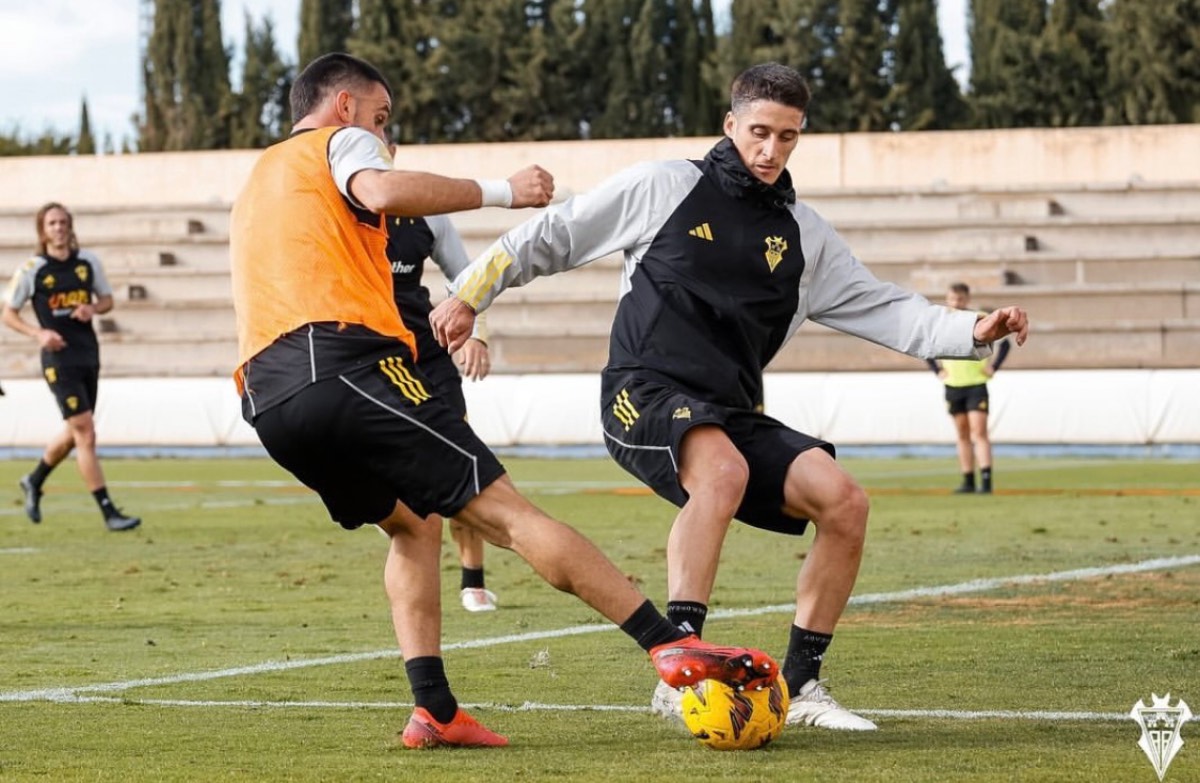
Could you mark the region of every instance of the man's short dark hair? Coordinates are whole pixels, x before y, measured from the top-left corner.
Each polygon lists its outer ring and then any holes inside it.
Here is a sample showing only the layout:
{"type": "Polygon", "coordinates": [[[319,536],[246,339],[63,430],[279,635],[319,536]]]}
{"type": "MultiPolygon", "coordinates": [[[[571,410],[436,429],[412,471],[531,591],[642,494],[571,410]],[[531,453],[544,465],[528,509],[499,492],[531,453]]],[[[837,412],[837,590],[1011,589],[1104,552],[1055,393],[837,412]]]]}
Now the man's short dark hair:
{"type": "Polygon", "coordinates": [[[961,295],[966,296],[970,296],[970,287],[964,282],[954,282],[949,285],[948,289],[952,292],[961,295]]]}
{"type": "Polygon", "coordinates": [[[330,92],[346,88],[364,88],[376,83],[382,84],[391,98],[393,93],[386,79],[378,69],[366,61],[345,53],[337,52],[323,55],[310,62],[297,77],[290,91],[290,105],[293,124],[312,112],[330,92]]]}
{"type": "Polygon", "coordinates": [[[811,92],[805,79],[799,72],[792,68],[775,62],[769,62],[750,67],[735,78],[731,88],[731,110],[736,114],[746,106],[757,100],[766,100],[806,111],[811,98],[811,92]]]}

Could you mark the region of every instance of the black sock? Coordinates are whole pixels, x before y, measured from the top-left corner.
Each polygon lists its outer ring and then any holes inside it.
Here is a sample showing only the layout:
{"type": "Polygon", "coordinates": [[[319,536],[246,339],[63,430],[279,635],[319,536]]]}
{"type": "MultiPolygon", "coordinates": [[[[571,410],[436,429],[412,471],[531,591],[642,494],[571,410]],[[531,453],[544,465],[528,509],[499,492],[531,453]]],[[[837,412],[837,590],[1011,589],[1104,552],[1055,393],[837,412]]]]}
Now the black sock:
{"type": "Polygon", "coordinates": [[[92,493],[105,519],[109,519],[117,515],[118,511],[110,499],[108,495],[106,487],[102,487],[92,492],[92,493]]]}
{"type": "Polygon", "coordinates": [[[636,641],[647,652],[656,646],[684,638],[687,634],[663,617],[648,598],[634,612],[630,617],[620,624],[620,629],[636,641]]]}
{"type": "Polygon", "coordinates": [[[484,575],[484,570],[482,567],[478,568],[470,568],[463,565],[462,570],[461,581],[461,589],[476,588],[485,588],[484,575]]]}
{"type": "Polygon", "coordinates": [[[50,473],[54,470],[54,466],[48,464],[41,458],[29,476],[30,481],[35,488],[40,488],[50,473]]]}
{"type": "Polygon", "coordinates": [[[974,489],[975,485],[975,476],[973,470],[972,472],[963,473],[963,482],[962,486],[974,489]]]}
{"type": "Polygon", "coordinates": [[[981,488],[987,490],[991,490],[992,486],[992,470],[990,466],[985,468],[981,468],[980,472],[981,482],[981,488]]]}
{"type": "Polygon", "coordinates": [[[708,609],[706,605],[698,602],[686,601],[668,601],[666,616],[668,621],[682,629],[685,633],[694,634],[698,637],[702,636],[702,632],[708,609]]]}
{"type": "Polygon", "coordinates": [[[813,679],[819,679],[820,670],[823,657],[832,639],[832,635],[809,631],[793,624],[791,630],[789,644],[783,667],[783,673],[789,689],[789,695],[794,696],[804,684],[813,679]]]}
{"type": "Polygon", "coordinates": [[[448,723],[453,719],[458,709],[458,704],[450,689],[444,670],[443,660],[436,656],[424,656],[405,661],[405,668],[413,694],[416,706],[426,709],[434,719],[441,723],[448,723]]]}

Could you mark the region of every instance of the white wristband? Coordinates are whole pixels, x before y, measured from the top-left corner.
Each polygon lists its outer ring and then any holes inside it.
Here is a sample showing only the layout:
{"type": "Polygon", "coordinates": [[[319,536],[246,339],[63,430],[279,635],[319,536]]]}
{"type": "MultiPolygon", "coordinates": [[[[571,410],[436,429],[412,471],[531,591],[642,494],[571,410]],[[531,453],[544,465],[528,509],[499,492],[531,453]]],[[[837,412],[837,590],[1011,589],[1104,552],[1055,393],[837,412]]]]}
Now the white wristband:
{"type": "Polygon", "coordinates": [[[486,207],[490,206],[508,208],[512,206],[513,196],[511,186],[507,180],[476,180],[482,192],[482,201],[481,206],[486,207]]]}

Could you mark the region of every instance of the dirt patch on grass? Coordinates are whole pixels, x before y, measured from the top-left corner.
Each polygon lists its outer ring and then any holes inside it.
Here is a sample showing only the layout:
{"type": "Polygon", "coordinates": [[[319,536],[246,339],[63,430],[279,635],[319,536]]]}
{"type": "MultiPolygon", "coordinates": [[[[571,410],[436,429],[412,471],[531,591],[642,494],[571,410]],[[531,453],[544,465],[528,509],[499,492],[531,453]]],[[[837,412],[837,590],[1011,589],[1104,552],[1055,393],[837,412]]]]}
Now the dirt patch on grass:
{"type": "Polygon", "coordinates": [[[1136,618],[1147,613],[1181,609],[1200,611],[1200,567],[1172,571],[1119,575],[1070,582],[1049,582],[1002,588],[974,595],[916,599],[859,610],[851,607],[842,621],[842,625],[902,626],[923,624],[950,614],[962,616],[984,615],[991,624],[1029,625],[1061,621],[1065,618],[1082,620],[1090,613],[1102,613],[1107,621],[1123,617],[1136,618]]]}

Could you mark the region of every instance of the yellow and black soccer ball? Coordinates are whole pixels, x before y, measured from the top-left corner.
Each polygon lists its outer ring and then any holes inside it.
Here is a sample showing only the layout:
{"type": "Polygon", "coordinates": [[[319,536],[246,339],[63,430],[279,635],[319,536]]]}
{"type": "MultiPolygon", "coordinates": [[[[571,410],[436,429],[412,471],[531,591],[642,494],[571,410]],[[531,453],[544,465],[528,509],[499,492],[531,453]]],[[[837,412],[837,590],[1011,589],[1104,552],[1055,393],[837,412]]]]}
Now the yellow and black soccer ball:
{"type": "Polygon", "coordinates": [[[767,686],[757,690],[738,690],[717,680],[706,679],[682,691],[682,718],[688,729],[701,744],[717,750],[749,750],[761,748],[780,736],[785,724],[789,702],[786,684],[781,675],[767,686]]]}

